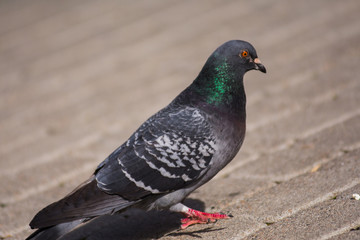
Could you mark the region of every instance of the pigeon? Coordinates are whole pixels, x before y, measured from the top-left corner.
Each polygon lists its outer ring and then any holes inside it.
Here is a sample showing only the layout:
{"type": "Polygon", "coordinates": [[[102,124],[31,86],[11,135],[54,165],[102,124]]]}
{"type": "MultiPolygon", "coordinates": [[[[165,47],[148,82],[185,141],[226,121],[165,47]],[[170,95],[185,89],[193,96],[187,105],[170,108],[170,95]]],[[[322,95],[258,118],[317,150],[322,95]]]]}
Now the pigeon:
{"type": "Polygon", "coordinates": [[[126,141],[99,164],[91,177],[62,199],[49,205],[36,214],[29,225],[33,229],[38,229],[27,239],[46,239],[46,237],[69,231],[75,226],[101,215],[119,213],[131,207],[140,208],[146,210],[158,210],[167,209],[171,211],[181,213],[185,216],[181,221],[181,230],[193,224],[214,222],[219,219],[225,219],[231,216],[221,213],[205,213],[185,206],[182,202],[189,194],[210,180],[233,159],[240,149],[245,136],[246,122],[246,95],[244,90],[243,77],[248,70],[258,70],[266,74],[266,69],[259,59],[255,49],[250,43],[240,40],[231,40],[218,47],[207,60],[201,71],[192,83],[184,90],[167,106],[156,113],[143,123],[126,141]]]}

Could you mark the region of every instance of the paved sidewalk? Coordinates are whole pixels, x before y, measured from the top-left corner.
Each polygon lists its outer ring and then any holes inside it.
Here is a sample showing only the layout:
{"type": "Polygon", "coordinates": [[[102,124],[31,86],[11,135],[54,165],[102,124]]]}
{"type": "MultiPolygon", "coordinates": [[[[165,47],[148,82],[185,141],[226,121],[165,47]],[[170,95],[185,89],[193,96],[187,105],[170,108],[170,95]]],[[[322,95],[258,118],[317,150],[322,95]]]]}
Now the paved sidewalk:
{"type": "Polygon", "coordinates": [[[110,1],[84,0],[44,1],[2,0],[0,4],[0,183],[0,239],[23,239],[32,232],[27,225],[35,213],[48,204],[62,197],[90,175],[98,163],[120,144],[148,117],[167,104],[194,79],[207,58],[217,46],[230,39],[241,39],[252,42],[268,71],[266,75],[252,71],[245,76],[245,85],[248,98],[247,111],[247,134],[241,151],[231,163],[211,181],[190,195],[186,202],[197,209],[213,212],[220,211],[233,214],[233,218],[212,224],[194,226],[178,232],[180,216],[169,212],[143,212],[136,209],[118,216],[105,216],[95,220],[71,236],[91,239],[256,239],[360,239],[360,202],[351,198],[354,193],[360,193],[360,2],[355,0],[284,1],[238,1],[232,0],[168,1],[110,1]]]}

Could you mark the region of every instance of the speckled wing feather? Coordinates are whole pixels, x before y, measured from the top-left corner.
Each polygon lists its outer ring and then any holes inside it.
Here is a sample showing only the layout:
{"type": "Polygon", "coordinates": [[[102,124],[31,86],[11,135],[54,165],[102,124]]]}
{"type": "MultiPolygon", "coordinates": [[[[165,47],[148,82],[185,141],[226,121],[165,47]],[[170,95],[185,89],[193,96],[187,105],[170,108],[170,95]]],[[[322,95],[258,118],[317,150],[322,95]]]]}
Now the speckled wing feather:
{"type": "Polygon", "coordinates": [[[189,107],[183,108],[172,108],[171,105],[149,119],[130,137],[128,141],[107,158],[99,167],[96,174],[96,178],[99,188],[110,194],[117,194],[129,200],[136,200],[150,194],[157,194],[171,192],[189,185],[197,181],[208,169],[211,163],[212,156],[215,151],[216,145],[211,129],[205,118],[198,109],[189,107]]]}

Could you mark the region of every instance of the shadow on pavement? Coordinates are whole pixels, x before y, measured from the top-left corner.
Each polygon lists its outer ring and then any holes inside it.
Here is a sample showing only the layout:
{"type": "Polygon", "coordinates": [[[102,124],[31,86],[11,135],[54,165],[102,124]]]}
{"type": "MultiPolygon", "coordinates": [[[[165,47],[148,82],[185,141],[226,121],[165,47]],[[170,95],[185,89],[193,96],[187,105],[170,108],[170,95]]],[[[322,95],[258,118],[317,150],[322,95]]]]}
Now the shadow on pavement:
{"type": "MultiPolygon", "coordinates": [[[[118,215],[108,215],[99,217],[75,229],[62,237],[61,239],[72,240],[91,240],[126,239],[154,239],[162,237],[172,231],[179,229],[181,223],[180,222],[182,215],[177,213],[173,213],[169,211],[152,211],[146,212],[139,209],[129,209],[129,210],[118,215]]],[[[188,206],[197,210],[204,211],[205,207],[203,201],[192,199],[186,199],[184,203],[188,206]]],[[[182,233],[181,231],[168,234],[174,236],[187,235],[194,237],[200,237],[197,233],[220,230],[222,229],[214,229],[206,228],[199,231],[182,233]]]]}

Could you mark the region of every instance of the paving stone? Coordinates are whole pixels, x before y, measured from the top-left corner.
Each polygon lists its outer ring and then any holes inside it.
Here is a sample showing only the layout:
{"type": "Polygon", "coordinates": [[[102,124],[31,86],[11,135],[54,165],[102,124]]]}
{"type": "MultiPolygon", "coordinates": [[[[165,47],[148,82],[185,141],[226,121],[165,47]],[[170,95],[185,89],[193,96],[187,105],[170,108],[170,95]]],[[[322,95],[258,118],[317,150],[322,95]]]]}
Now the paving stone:
{"type": "Polygon", "coordinates": [[[341,240],[345,239],[350,240],[358,240],[360,237],[360,233],[358,229],[356,228],[352,229],[350,229],[350,230],[344,233],[337,235],[333,237],[329,238],[329,240],[341,240]]]}
{"type": "Polygon", "coordinates": [[[246,164],[241,167],[238,172],[239,175],[243,174],[249,176],[257,176],[268,175],[274,179],[279,181],[286,180],[288,175],[289,176],[295,173],[310,169],[323,161],[325,161],[342,151],[346,151],[346,147],[359,143],[359,138],[356,132],[360,131],[360,116],[356,116],[333,127],[325,130],[315,135],[308,138],[295,141],[291,146],[285,150],[279,151],[272,154],[268,154],[260,157],[258,161],[254,161],[246,164]]]}
{"type": "MultiPolygon", "coordinates": [[[[275,223],[269,222],[267,227],[245,238],[246,239],[322,239],[323,235],[327,235],[328,233],[346,227],[350,229],[346,231],[346,235],[341,237],[353,237],[356,233],[352,234],[350,230],[355,221],[360,222],[360,214],[359,210],[360,204],[358,201],[351,199],[352,193],[360,191],[360,184],[357,184],[356,186],[333,196],[333,198],[320,203],[312,207],[298,212],[287,218],[275,223]]],[[[341,238],[345,240],[349,238],[341,238]]]]}

